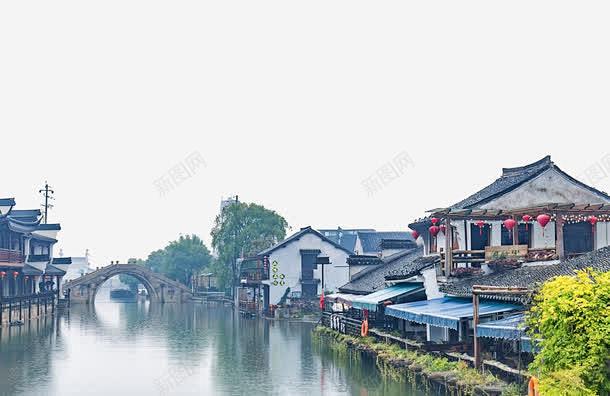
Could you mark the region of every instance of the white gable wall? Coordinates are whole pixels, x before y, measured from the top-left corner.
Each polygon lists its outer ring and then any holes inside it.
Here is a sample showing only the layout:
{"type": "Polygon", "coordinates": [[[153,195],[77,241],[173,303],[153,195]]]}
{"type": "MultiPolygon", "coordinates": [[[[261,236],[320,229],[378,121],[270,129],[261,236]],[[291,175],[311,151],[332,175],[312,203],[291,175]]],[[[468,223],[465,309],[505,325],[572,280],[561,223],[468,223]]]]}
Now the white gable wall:
{"type": "MultiPolygon", "coordinates": [[[[270,285],[270,304],[278,304],[288,287],[293,291],[302,291],[300,282],[301,274],[301,257],[300,250],[311,250],[318,249],[322,252],[318,256],[328,256],[332,264],[324,266],[325,284],[326,291],[335,291],[341,286],[349,282],[349,268],[347,264],[348,253],[321,239],[314,234],[308,233],[284,247],[274,251],[268,256],[271,267],[274,261],[278,262],[279,274],[284,274],[284,279],[285,285],[272,285],[273,279],[263,282],[270,285]]],[[[318,266],[318,270],[314,270],[314,278],[321,279],[322,272],[321,271],[322,266],[318,266]]],[[[321,293],[321,281],[318,286],[318,294],[321,293]]]]}
{"type": "Polygon", "coordinates": [[[476,207],[486,209],[513,209],[526,207],[549,203],[604,203],[610,201],[602,196],[591,191],[575,183],[569,179],[563,174],[555,169],[549,169],[538,176],[515,189],[489,202],[476,207]]]}

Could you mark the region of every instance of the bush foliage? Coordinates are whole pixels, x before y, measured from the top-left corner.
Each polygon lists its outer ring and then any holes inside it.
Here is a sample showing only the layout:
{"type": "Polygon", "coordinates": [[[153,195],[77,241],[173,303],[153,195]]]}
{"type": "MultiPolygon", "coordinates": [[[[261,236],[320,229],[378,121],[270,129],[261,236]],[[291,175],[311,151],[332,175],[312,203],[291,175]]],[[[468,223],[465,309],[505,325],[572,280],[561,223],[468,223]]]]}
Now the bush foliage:
{"type": "Polygon", "coordinates": [[[602,273],[586,270],[578,272],[576,276],[560,276],[545,284],[535,298],[533,306],[528,317],[528,325],[531,337],[536,340],[537,353],[534,361],[530,366],[532,374],[539,377],[541,393],[545,395],[567,395],[610,394],[610,273],[602,273]]]}

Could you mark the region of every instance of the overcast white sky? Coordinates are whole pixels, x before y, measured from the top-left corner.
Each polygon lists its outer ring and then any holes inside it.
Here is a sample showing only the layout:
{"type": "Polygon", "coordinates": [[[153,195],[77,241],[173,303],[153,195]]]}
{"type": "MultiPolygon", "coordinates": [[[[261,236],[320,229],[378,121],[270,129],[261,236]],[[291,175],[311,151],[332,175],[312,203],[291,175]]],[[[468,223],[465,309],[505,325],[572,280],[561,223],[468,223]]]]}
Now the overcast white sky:
{"type": "MultiPolygon", "coordinates": [[[[47,179],[57,192],[51,220],[62,224],[58,246],[68,255],[81,255],[89,248],[98,266],[110,260],[144,256],[184,233],[195,233],[207,240],[222,197],[237,193],[241,199],[277,210],[294,227],[371,227],[381,230],[403,230],[427,209],[452,204],[499,176],[501,167],[523,165],[549,154],[562,169],[578,177],[610,153],[610,31],[608,2],[523,1],[503,2],[477,1],[387,2],[339,1],[5,1],[0,4],[0,104],[1,160],[0,196],[16,198],[20,208],[39,207],[38,190],[47,179]],[[153,183],[196,151],[208,163],[161,197],[153,183]],[[363,182],[404,151],[416,164],[370,196],[363,182]]],[[[610,191],[609,177],[595,179],[596,186],[610,191]]]]}

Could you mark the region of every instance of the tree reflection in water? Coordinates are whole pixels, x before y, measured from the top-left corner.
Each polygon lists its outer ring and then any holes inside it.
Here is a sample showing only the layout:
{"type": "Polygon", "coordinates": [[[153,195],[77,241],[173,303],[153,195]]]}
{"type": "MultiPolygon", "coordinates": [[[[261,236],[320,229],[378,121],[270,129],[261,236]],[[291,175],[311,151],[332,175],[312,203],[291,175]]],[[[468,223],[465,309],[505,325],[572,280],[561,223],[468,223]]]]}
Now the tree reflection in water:
{"type": "Polygon", "coordinates": [[[383,380],[373,365],[363,361],[359,363],[337,357],[314,346],[311,335],[312,324],[241,318],[230,309],[200,305],[152,305],[148,303],[116,303],[99,301],[94,305],[73,305],[70,310],[57,318],[49,317],[19,328],[3,329],[0,333],[0,376],[2,394],[31,395],[83,395],[161,394],[192,395],[267,395],[372,395],[413,394],[408,385],[383,380]]]}

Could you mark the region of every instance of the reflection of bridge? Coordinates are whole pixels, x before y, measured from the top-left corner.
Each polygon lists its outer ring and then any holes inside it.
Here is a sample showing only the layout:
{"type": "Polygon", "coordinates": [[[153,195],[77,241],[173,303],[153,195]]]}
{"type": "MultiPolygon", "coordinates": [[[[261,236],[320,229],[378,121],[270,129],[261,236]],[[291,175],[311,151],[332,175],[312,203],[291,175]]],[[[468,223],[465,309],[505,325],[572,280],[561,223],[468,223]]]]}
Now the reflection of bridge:
{"type": "Polygon", "coordinates": [[[92,304],[100,286],[109,279],[117,275],[124,274],[132,276],[142,283],[147,291],[151,302],[174,303],[186,302],[192,300],[192,291],[182,284],[157,273],[153,272],[144,266],[132,264],[114,264],[109,266],[103,267],[93,272],[71,281],[65,284],[63,289],[70,292],[70,301],[73,303],[83,303],[92,304]]]}

